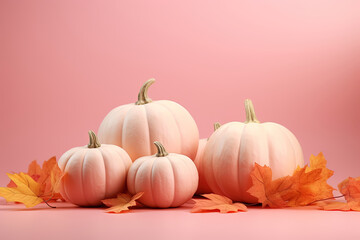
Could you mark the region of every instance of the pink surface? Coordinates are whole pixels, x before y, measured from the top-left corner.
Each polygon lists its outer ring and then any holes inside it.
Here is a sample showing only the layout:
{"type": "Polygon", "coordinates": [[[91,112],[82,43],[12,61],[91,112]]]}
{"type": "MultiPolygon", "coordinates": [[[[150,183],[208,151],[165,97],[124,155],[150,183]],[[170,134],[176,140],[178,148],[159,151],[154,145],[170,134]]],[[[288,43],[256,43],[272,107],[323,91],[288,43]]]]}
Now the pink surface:
{"type": "Polygon", "coordinates": [[[50,209],[43,204],[33,209],[24,209],[16,205],[8,206],[0,205],[0,229],[2,236],[6,236],[6,240],[19,239],[50,239],[54,240],[77,239],[153,239],[161,240],[167,239],[290,239],[294,240],[315,239],[319,240],[340,239],[358,239],[360,232],[358,228],[360,217],[359,212],[331,212],[316,210],[311,207],[307,207],[299,209],[274,209],[250,208],[248,212],[243,212],[227,214],[213,213],[190,213],[191,204],[187,204],[180,208],[155,210],[149,209],[135,209],[130,212],[121,214],[108,214],[101,208],[77,208],[70,204],[57,204],[58,209],[50,209]]]}
{"type": "MultiPolygon", "coordinates": [[[[360,110],[360,26],[359,1],[299,1],[272,0],[268,1],[123,1],[23,1],[1,0],[0,5],[0,89],[1,135],[0,186],[7,183],[6,172],[25,170],[32,159],[42,161],[54,155],[58,157],[68,149],[86,144],[88,140],[87,132],[90,128],[96,131],[103,118],[114,107],[136,101],[138,90],[145,80],[153,77],[158,80],[149,91],[150,98],[175,100],[189,110],[199,127],[201,138],[207,137],[212,131],[213,122],[245,121],[244,98],[252,98],[259,121],[273,121],[284,125],[294,133],[302,145],[307,163],[310,155],[323,151],[330,167],[336,174],[329,181],[334,186],[348,176],[360,176],[360,110]]],[[[308,230],[319,235],[325,229],[333,233],[338,230],[334,224],[341,223],[341,231],[348,233],[356,215],[352,213],[337,213],[284,210],[257,210],[252,213],[229,215],[195,215],[179,210],[155,212],[148,210],[138,214],[110,216],[97,209],[79,209],[76,213],[66,209],[62,211],[45,210],[37,211],[0,211],[1,226],[8,234],[16,221],[21,221],[23,227],[30,229],[33,222],[38,221],[63,235],[59,224],[68,229],[77,224],[87,222],[86,231],[77,234],[100,236],[104,233],[94,226],[101,226],[118,234],[118,229],[133,233],[140,224],[144,230],[156,227],[158,236],[166,236],[162,226],[175,230],[179,236],[199,236],[203,230],[198,226],[207,227],[211,236],[222,234],[222,229],[232,226],[231,233],[237,232],[238,228],[256,235],[265,234],[271,228],[260,223],[269,222],[275,226],[303,233],[308,230]],[[248,222],[246,216],[252,216],[250,223],[241,228],[241,223],[248,222]],[[114,221],[108,224],[100,223],[104,218],[114,221]],[[65,221],[55,222],[58,216],[65,221]]],[[[284,234],[273,229],[270,234],[284,234]]],[[[16,230],[15,234],[26,234],[16,230]]]]}

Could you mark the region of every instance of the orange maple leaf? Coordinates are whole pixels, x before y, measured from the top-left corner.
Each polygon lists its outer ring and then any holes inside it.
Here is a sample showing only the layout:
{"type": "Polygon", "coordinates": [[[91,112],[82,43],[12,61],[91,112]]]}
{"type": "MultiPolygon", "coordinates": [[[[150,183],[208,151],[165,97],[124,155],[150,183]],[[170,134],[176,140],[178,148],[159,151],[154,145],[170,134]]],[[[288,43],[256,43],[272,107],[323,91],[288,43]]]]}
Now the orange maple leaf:
{"type": "Polygon", "coordinates": [[[310,166],[306,166],[302,168],[298,167],[294,172],[292,176],[286,176],[278,179],[272,180],[272,172],[270,167],[257,165],[256,163],[251,175],[253,186],[247,191],[253,196],[257,198],[259,203],[262,203],[263,208],[269,204],[269,207],[276,208],[290,206],[302,206],[307,205],[319,200],[333,197],[332,191],[334,190],[327,182],[328,178],[333,175],[333,171],[326,168],[326,161],[322,153],[317,156],[311,156],[310,161],[310,166]]]}
{"type": "Polygon", "coordinates": [[[287,176],[273,180],[272,179],[272,172],[270,167],[266,166],[261,166],[255,162],[255,166],[251,174],[252,181],[253,185],[248,191],[251,195],[257,198],[259,203],[262,203],[262,207],[266,207],[267,205],[272,208],[280,208],[286,206],[286,199],[293,195],[292,184],[293,184],[291,176],[287,176]]]}
{"type": "MultiPolygon", "coordinates": [[[[58,186],[60,182],[61,176],[62,178],[62,173],[57,163],[55,156],[44,162],[42,168],[40,166],[36,161],[37,160],[32,161],[29,165],[27,174],[35,181],[39,184],[39,197],[46,201],[53,201],[60,200],[65,201],[60,194],[58,186]]],[[[16,184],[11,180],[7,186],[11,188],[17,188],[16,184]]]]}
{"type": "Polygon", "coordinates": [[[203,194],[202,196],[208,199],[193,199],[195,202],[195,204],[191,211],[193,213],[205,212],[214,211],[220,211],[220,213],[226,213],[242,211],[247,211],[247,207],[244,204],[240,203],[233,203],[231,199],[227,198],[227,197],[216,194],[203,194]]]}
{"type": "Polygon", "coordinates": [[[356,211],[360,211],[360,177],[356,178],[349,177],[340,183],[338,186],[339,191],[343,194],[344,197],[347,202],[331,201],[333,202],[322,202],[318,204],[322,209],[327,210],[332,210],[349,211],[351,210],[356,211]]]}
{"type": "Polygon", "coordinates": [[[136,200],[140,198],[144,193],[142,192],[140,192],[132,196],[130,194],[122,193],[118,194],[116,198],[107,199],[101,200],[103,204],[104,204],[110,208],[106,209],[106,212],[113,213],[120,213],[131,210],[129,208],[129,207],[136,206],[136,200]]]}
{"type": "Polygon", "coordinates": [[[63,200],[63,199],[59,192],[59,189],[55,189],[55,185],[58,185],[62,176],[62,172],[58,166],[56,159],[56,157],[54,156],[48,160],[43,163],[40,175],[37,181],[40,185],[40,191],[42,195],[43,198],[47,198],[43,200],[47,200],[51,199],[51,201],[55,201],[58,199],[63,200]]]}
{"type": "Polygon", "coordinates": [[[338,186],[339,191],[342,193],[347,201],[348,202],[359,202],[360,204],[360,177],[355,178],[349,177],[340,183],[338,186]]]}
{"type": "Polygon", "coordinates": [[[332,176],[333,176],[334,172],[326,167],[327,162],[322,152],[320,152],[317,156],[311,155],[310,158],[310,166],[306,167],[305,173],[318,169],[321,169],[320,178],[319,180],[318,178],[317,184],[312,185],[312,191],[316,192],[316,198],[314,201],[322,199],[325,199],[333,197],[333,192],[334,188],[327,183],[327,180],[332,176]]]}

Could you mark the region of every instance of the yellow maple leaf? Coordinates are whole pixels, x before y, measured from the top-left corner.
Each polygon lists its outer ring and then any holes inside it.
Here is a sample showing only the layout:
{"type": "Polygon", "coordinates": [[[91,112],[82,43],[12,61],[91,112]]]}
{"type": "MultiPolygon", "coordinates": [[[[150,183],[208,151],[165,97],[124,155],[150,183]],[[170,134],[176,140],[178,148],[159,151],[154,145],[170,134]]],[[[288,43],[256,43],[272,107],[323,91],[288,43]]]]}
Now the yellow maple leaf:
{"type": "Polygon", "coordinates": [[[7,173],[8,177],[16,184],[16,187],[0,187],[0,196],[4,197],[7,202],[20,202],[24,204],[27,208],[33,207],[39,203],[43,202],[43,199],[39,197],[40,191],[40,185],[31,177],[27,174],[21,172],[20,174],[11,174],[7,173]]]}
{"type": "Polygon", "coordinates": [[[230,199],[224,196],[216,194],[203,194],[202,196],[208,199],[193,199],[194,202],[195,200],[195,204],[191,211],[192,213],[196,213],[214,211],[220,211],[220,213],[226,213],[242,211],[247,211],[247,207],[244,204],[240,203],[235,203],[230,199]]]}
{"type": "Polygon", "coordinates": [[[136,200],[140,198],[144,193],[143,192],[139,192],[133,196],[129,195],[130,194],[121,193],[117,195],[117,198],[114,198],[101,200],[103,204],[111,208],[106,209],[106,212],[113,213],[119,213],[127,211],[129,211],[129,207],[135,206],[136,204],[136,200]]]}
{"type": "MultiPolygon", "coordinates": [[[[64,200],[59,191],[59,184],[62,177],[62,173],[57,163],[55,155],[49,159],[43,162],[42,169],[36,160],[32,161],[29,165],[27,174],[35,180],[39,185],[40,191],[38,196],[42,198],[45,202],[52,201],[60,200],[64,201],[64,200]]],[[[7,187],[16,187],[16,184],[11,180],[7,187]]]]}

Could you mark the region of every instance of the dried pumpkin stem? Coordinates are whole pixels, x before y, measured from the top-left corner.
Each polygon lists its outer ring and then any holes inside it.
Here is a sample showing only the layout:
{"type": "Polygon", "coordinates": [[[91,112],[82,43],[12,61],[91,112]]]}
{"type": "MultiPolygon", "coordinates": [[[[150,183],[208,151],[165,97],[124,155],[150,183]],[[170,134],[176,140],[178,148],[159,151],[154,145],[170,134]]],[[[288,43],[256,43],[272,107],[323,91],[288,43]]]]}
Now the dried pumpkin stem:
{"type": "Polygon", "coordinates": [[[150,85],[152,85],[155,81],[155,79],[150,79],[146,81],[141,88],[138,95],[138,101],[134,104],[139,105],[143,105],[152,102],[152,99],[151,99],[147,96],[147,92],[150,85]]]}
{"type": "Polygon", "coordinates": [[[153,143],[156,145],[158,152],[156,155],[156,157],[164,157],[168,155],[168,154],[165,149],[163,145],[160,142],[156,141],[153,143]]]}
{"type": "Polygon", "coordinates": [[[221,127],[221,124],[219,122],[215,122],[217,123],[214,123],[214,131],[215,131],[221,127]]]}
{"type": "Polygon", "coordinates": [[[260,123],[256,117],[254,107],[251,100],[250,99],[246,99],[245,102],[246,119],[245,123],[260,123]]]}
{"type": "Polygon", "coordinates": [[[88,133],[89,135],[89,139],[90,139],[89,141],[88,148],[97,148],[101,146],[101,144],[100,144],[96,135],[94,132],[90,130],[88,133]]]}

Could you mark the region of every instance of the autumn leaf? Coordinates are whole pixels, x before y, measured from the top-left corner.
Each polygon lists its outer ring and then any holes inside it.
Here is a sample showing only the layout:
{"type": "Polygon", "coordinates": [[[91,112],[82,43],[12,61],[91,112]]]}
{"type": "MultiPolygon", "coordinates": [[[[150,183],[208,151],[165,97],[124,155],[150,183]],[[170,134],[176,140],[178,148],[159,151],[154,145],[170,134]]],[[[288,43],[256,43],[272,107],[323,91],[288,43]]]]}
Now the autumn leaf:
{"type": "Polygon", "coordinates": [[[267,205],[272,208],[281,208],[286,206],[286,199],[294,195],[292,188],[292,177],[288,176],[276,179],[277,180],[272,180],[272,171],[270,167],[266,166],[261,166],[255,162],[255,167],[251,173],[251,177],[253,185],[248,191],[251,195],[257,198],[259,203],[262,203],[262,207],[266,207],[267,205]]]}
{"type": "Polygon", "coordinates": [[[355,202],[344,202],[336,201],[332,201],[330,202],[319,202],[317,205],[322,209],[328,211],[349,211],[351,210],[356,211],[360,211],[360,204],[355,202]]]}
{"type": "Polygon", "coordinates": [[[331,201],[333,202],[324,202],[318,203],[318,206],[325,210],[332,210],[349,211],[351,210],[356,211],[360,211],[360,177],[356,178],[349,177],[340,183],[338,186],[339,191],[343,194],[344,197],[347,202],[331,201]]]}
{"type": "Polygon", "coordinates": [[[318,156],[311,156],[310,161],[310,166],[306,166],[302,168],[298,167],[294,172],[292,176],[288,176],[272,180],[272,171],[270,167],[265,166],[261,166],[255,163],[254,168],[250,175],[252,180],[253,185],[249,188],[248,192],[253,196],[257,198],[259,203],[262,203],[263,207],[268,206],[272,208],[303,206],[307,205],[322,199],[328,199],[333,197],[332,193],[334,189],[326,181],[333,175],[333,171],[326,168],[326,160],[321,152],[318,156]]]}
{"type": "Polygon", "coordinates": [[[203,194],[202,196],[208,199],[193,199],[195,202],[195,204],[191,211],[193,213],[205,212],[214,211],[220,211],[220,213],[226,213],[242,211],[247,211],[247,207],[244,204],[240,203],[233,203],[231,199],[227,198],[227,197],[216,194],[203,194]]]}
{"type": "Polygon", "coordinates": [[[305,168],[298,168],[294,173],[291,179],[293,183],[292,184],[291,190],[294,192],[292,197],[289,199],[287,205],[290,206],[304,206],[317,200],[323,198],[319,198],[317,190],[321,184],[321,180],[320,182],[321,176],[322,169],[315,169],[307,173],[305,168]]]}
{"type": "Polygon", "coordinates": [[[334,172],[326,167],[327,162],[322,152],[320,152],[317,156],[311,155],[310,158],[310,166],[306,167],[305,173],[306,172],[307,173],[317,169],[321,169],[320,178],[319,180],[318,178],[317,184],[312,185],[312,191],[316,192],[317,194],[316,200],[331,198],[333,196],[333,192],[334,188],[327,183],[327,180],[332,176],[333,176],[334,172]]]}
{"type": "MultiPolygon", "coordinates": [[[[28,167],[28,171],[27,174],[33,178],[36,182],[40,178],[41,172],[41,168],[36,161],[35,159],[34,161],[32,161],[28,167]]],[[[7,186],[8,187],[16,187],[16,185],[11,179],[7,186]]]]}
{"type": "Polygon", "coordinates": [[[294,172],[292,177],[294,182],[292,188],[296,192],[296,196],[290,199],[287,206],[304,206],[323,199],[328,199],[333,197],[333,192],[334,188],[330,186],[326,181],[332,176],[334,172],[326,167],[327,162],[325,158],[321,152],[317,156],[311,155],[310,160],[310,166],[306,166],[302,168],[297,168],[294,172]]]}
{"type": "Polygon", "coordinates": [[[339,191],[342,193],[347,201],[348,202],[359,202],[360,204],[360,177],[356,178],[349,177],[340,183],[338,186],[339,191]]]}
{"type": "MultiPolygon", "coordinates": [[[[45,201],[53,201],[60,200],[65,201],[59,192],[59,184],[62,176],[62,172],[58,166],[55,156],[48,160],[43,162],[42,169],[40,166],[35,160],[30,163],[27,174],[32,178],[38,183],[40,187],[40,191],[39,196],[45,201]]],[[[11,180],[7,187],[12,187],[13,189],[17,185],[11,180]]]]}
{"type": "Polygon", "coordinates": [[[40,166],[36,161],[35,159],[34,161],[32,161],[28,167],[28,171],[27,174],[32,177],[35,181],[39,181],[38,180],[40,177],[42,173],[42,170],[40,166]]]}
{"type": "Polygon", "coordinates": [[[113,198],[109,199],[101,200],[103,204],[104,204],[110,208],[106,209],[106,212],[113,213],[120,213],[131,210],[129,208],[129,207],[136,206],[136,200],[140,198],[143,194],[143,192],[140,192],[132,196],[129,194],[121,193],[117,195],[117,198],[113,198]]]}
{"type": "Polygon", "coordinates": [[[40,184],[38,183],[31,177],[27,174],[23,173],[17,174],[11,174],[7,173],[8,177],[16,184],[15,188],[4,187],[0,187],[0,196],[4,197],[7,202],[19,202],[24,203],[26,207],[30,208],[44,201],[40,196],[39,198],[40,192],[40,184]]]}

